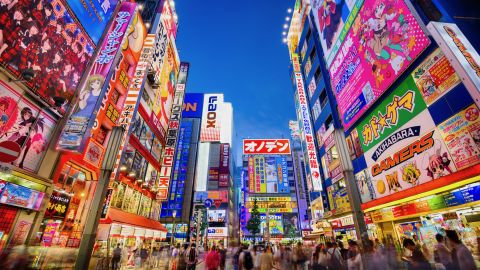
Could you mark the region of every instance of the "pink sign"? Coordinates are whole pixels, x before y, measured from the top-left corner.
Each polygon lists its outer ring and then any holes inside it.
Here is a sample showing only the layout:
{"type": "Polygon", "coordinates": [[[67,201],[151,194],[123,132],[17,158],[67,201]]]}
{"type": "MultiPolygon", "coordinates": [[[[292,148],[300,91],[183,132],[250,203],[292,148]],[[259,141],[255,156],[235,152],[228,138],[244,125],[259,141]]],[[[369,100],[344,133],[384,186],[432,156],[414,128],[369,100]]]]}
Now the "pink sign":
{"type": "Polygon", "coordinates": [[[339,50],[329,70],[332,82],[332,87],[336,95],[344,127],[348,128],[375,102],[421,53],[430,43],[429,40],[403,0],[366,0],[339,50]]]}

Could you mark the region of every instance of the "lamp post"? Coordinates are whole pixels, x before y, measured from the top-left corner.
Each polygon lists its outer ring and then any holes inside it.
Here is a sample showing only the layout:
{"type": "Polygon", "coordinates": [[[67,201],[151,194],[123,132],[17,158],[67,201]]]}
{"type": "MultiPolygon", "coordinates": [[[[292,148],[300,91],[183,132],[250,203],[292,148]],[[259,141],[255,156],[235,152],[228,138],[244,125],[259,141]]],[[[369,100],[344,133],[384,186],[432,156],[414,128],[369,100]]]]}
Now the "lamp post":
{"type": "Polygon", "coordinates": [[[176,218],[177,210],[173,210],[172,212],[173,222],[172,233],[171,240],[171,244],[173,247],[174,242],[176,227],[176,218]]]}

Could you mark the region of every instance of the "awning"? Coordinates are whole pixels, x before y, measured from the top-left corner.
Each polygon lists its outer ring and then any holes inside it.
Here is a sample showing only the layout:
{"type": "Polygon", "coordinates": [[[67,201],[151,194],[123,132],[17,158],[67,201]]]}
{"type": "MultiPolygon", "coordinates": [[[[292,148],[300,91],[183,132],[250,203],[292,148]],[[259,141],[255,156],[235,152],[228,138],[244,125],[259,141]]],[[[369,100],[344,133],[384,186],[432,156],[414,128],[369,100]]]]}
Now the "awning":
{"type": "Polygon", "coordinates": [[[151,229],[167,232],[166,227],[157,221],[146,218],[145,217],[130,213],[114,208],[110,208],[107,216],[105,219],[101,219],[100,222],[102,224],[109,224],[113,222],[123,224],[133,225],[136,226],[151,229]]]}

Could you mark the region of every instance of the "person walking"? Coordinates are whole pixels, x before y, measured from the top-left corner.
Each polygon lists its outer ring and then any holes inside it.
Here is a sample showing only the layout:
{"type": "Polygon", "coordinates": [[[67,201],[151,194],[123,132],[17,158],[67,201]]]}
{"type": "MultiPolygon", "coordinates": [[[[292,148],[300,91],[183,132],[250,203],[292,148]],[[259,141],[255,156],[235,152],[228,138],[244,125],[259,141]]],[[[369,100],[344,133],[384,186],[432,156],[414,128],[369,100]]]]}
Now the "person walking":
{"type": "Polygon", "coordinates": [[[243,249],[244,251],[240,254],[239,259],[239,270],[250,270],[254,269],[254,258],[252,254],[252,251],[248,250],[248,246],[245,245],[243,249]]]}
{"type": "Polygon", "coordinates": [[[273,269],[274,263],[272,251],[272,247],[269,245],[267,245],[266,249],[260,256],[260,270],[269,270],[273,269]]]}
{"type": "Polygon", "coordinates": [[[185,254],[187,248],[187,244],[184,244],[180,250],[178,255],[177,258],[177,270],[185,270],[187,269],[187,265],[186,261],[185,254]]]}
{"type": "Polygon", "coordinates": [[[226,262],[227,251],[223,246],[223,244],[220,244],[218,250],[218,251],[220,258],[220,266],[219,264],[220,270],[225,270],[225,266],[226,262]]]}
{"type": "MultiPolygon", "coordinates": [[[[347,264],[348,270],[363,270],[363,267],[361,253],[359,249],[358,245],[356,241],[349,241],[349,248],[346,255],[347,259],[347,264]]],[[[373,250],[373,245],[371,245],[371,249],[373,250]]]]}
{"type": "Polygon", "coordinates": [[[402,259],[408,263],[408,270],[430,270],[432,269],[430,264],[423,253],[420,248],[412,239],[406,238],[405,238],[403,242],[403,244],[404,248],[408,250],[411,254],[411,256],[407,257],[403,257],[402,259]]]}
{"type": "Polygon", "coordinates": [[[343,260],[340,252],[334,243],[330,242],[327,242],[327,256],[329,263],[329,269],[333,269],[344,270],[345,268],[345,264],[343,260]]]}
{"type": "Polygon", "coordinates": [[[441,268],[438,264],[444,265],[445,269],[449,269],[453,266],[452,263],[452,256],[451,251],[447,248],[445,244],[445,240],[444,236],[440,234],[436,234],[435,237],[437,242],[434,246],[434,260],[436,264],[436,268],[441,268]]]}
{"type": "Polygon", "coordinates": [[[322,253],[322,249],[320,245],[315,246],[315,250],[312,254],[310,261],[310,269],[315,270],[324,270],[327,268],[320,264],[320,257],[322,253]]]}
{"type": "Polygon", "coordinates": [[[454,269],[469,270],[473,270],[477,269],[471,252],[462,242],[459,237],[456,231],[452,230],[445,230],[449,246],[451,247],[452,259],[454,269]]]}
{"type": "Polygon", "coordinates": [[[216,249],[216,246],[213,245],[210,250],[207,254],[205,258],[205,262],[206,270],[217,270],[220,264],[220,258],[219,254],[216,249]]]}
{"type": "Polygon", "coordinates": [[[149,252],[145,245],[142,245],[142,248],[140,250],[140,258],[141,262],[140,266],[143,268],[147,266],[148,262],[149,254],[149,252]]]}
{"type": "Polygon", "coordinates": [[[112,270],[116,270],[120,269],[120,263],[122,255],[122,249],[120,248],[120,244],[118,243],[116,248],[113,250],[112,261],[112,270]]]}
{"type": "Polygon", "coordinates": [[[295,267],[296,270],[304,270],[305,268],[305,263],[308,259],[307,255],[306,255],[301,242],[298,242],[296,247],[294,250],[294,256],[293,254],[294,259],[293,259],[295,267]]]}
{"type": "Polygon", "coordinates": [[[194,270],[196,269],[196,265],[198,261],[198,256],[196,248],[196,245],[193,243],[194,244],[190,244],[190,245],[187,249],[184,256],[185,256],[187,265],[187,270],[194,270]]]}
{"type": "Polygon", "coordinates": [[[239,270],[241,268],[240,265],[240,256],[243,252],[243,246],[239,246],[234,253],[233,258],[233,264],[234,270],[239,270]]]}

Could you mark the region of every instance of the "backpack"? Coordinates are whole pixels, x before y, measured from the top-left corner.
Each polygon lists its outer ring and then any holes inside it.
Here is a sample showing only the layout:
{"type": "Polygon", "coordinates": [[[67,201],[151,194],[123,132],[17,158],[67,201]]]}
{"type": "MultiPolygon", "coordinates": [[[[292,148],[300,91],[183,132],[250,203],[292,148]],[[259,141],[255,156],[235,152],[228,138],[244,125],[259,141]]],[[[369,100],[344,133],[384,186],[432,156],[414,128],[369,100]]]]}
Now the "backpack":
{"type": "Polygon", "coordinates": [[[246,269],[253,269],[254,267],[253,258],[250,252],[249,251],[245,251],[247,252],[244,252],[243,267],[246,269]]]}
{"type": "Polygon", "coordinates": [[[333,249],[332,253],[328,252],[327,252],[330,256],[330,260],[329,264],[332,269],[344,269],[342,261],[339,260],[335,254],[336,249],[337,248],[333,249]]]}

